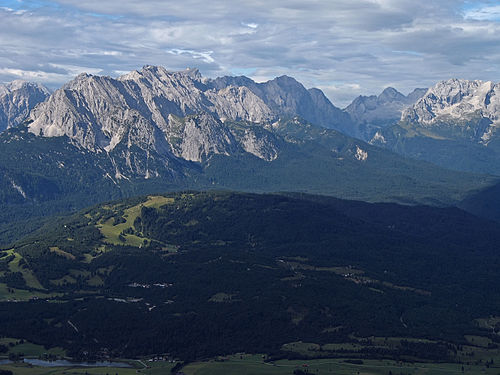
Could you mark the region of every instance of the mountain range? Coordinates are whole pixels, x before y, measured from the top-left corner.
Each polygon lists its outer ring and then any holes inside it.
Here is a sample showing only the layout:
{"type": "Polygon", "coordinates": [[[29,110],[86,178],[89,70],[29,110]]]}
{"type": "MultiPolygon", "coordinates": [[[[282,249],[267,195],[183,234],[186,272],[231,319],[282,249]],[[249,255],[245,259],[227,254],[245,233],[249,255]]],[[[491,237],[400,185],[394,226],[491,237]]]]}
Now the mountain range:
{"type": "MultiPolygon", "coordinates": [[[[348,115],[331,104],[321,91],[315,89],[307,90],[298,82],[292,78],[285,76],[260,84],[245,77],[225,77],[212,80],[203,78],[195,68],[179,72],[170,72],[162,67],[145,66],[141,71],[132,72],[116,79],[82,74],[55,92],[48,100],[33,111],[30,116],[33,121],[29,126],[31,133],[47,136],[68,136],[87,149],[95,150],[99,148],[109,151],[126,138],[130,139],[131,143],[160,152],[170,149],[185,153],[188,159],[200,160],[201,155],[193,155],[193,144],[184,144],[179,150],[170,135],[180,136],[179,132],[193,136],[191,125],[184,129],[179,119],[202,113],[207,114],[223,123],[227,120],[270,124],[281,118],[298,116],[314,124],[330,128],[341,129],[350,123],[348,115]],[[167,145],[164,140],[162,134],[166,135],[167,145]]],[[[231,143],[228,134],[220,134],[220,139],[210,139],[216,143],[231,143]]],[[[211,147],[215,153],[225,152],[223,144],[204,146],[211,147]]],[[[202,122],[207,123],[207,117],[202,122]]]]}
{"type": "Polygon", "coordinates": [[[500,116],[500,84],[495,84],[491,82],[452,79],[438,83],[427,91],[415,104],[404,111],[399,122],[378,131],[369,143],[388,148],[405,156],[430,161],[441,166],[458,170],[472,171],[500,175],[500,146],[497,128],[500,116]]]}
{"type": "MultiPolygon", "coordinates": [[[[392,151],[419,158],[396,146],[403,142],[393,135],[404,124],[420,124],[416,119],[426,118],[423,112],[440,91],[441,108],[476,98],[482,90],[456,96],[451,88],[457,81],[441,83],[441,91],[418,89],[406,96],[389,87],[378,97],[359,97],[344,111],[336,107],[317,89],[308,89],[291,77],[283,76],[264,83],[257,83],[246,77],[203,78],[196,68],[172,73],[162,67],[147,66],[116,78],[82,74],[48,96],[48,91],[42,87],[26,83],[7,86],[11,97],[15,86],[27,95],[23,103],[38,103],[29,113],[24,124],[9,127],[0,137],[1,204],[15,209],[16,215],[4,215],[4,223],[29,217],[35,212],[53,213],[76,208],[104,200],[142,193],[181,189],[227,189],[251,191],[301,191],[369,201],[388,201],[442,205],[459,205],[465,200],[495,186],[498,180],[491,176],[457,172],[397,155],[392,151]],[[363,129],[377,130],[370,144],[342,133],[358,133],[363,129]],[[396,125],[390,125],[400,111],[414,102],[402,115],[404,119],[396,125]]],[[[479,136],[477,147],[490,150],[494,142],[494,127],[490,126],[488,142],[479,136]]],[[[450,168],[454,167],[428,156],[426,161],[450,168]]],[[[456,118],[465,117],[469,107],[464,104],[456,118]]],[[[494,96],[488,114],[493,121],[495,111],[494,96]]],[[[492,169],[482,168],[481,173],[495,173],[492,169]]],[[[432,124],[437,130],[442,122],[436,120],[432,124]]]]}

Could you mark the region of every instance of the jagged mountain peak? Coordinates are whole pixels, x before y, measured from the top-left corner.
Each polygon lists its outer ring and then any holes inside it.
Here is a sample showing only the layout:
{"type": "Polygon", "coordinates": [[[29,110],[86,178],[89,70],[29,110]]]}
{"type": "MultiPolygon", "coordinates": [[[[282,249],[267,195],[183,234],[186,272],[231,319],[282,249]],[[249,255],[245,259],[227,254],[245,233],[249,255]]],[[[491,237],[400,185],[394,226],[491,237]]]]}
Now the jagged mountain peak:
{"type": "Polygon", "coordinates": [[[424,124],[428,126],[441,122],[448,122],[454,119],[455,123],[461,122],[466,122],[472,118],[482,117],[493,122],[498,122],[500,113],[500,85],[490,81],[470,80],[452,78],[438,82],[435,86],[431,87],[424,96],[402,114],[401,120],[407,122],[424,124]]]}
{"type": "Polygon", "coordinates": [[[408,100],[412,103],[416,103],[415,102],[426,94],[428,90],[428,88],[417,88],[415,89],[407,95],[408,100]]]}
{"type": "Polygon", "coordinates": [[[18,79],[4,84],[0,84],[0,96],[6,95],[15,91],[26,90],[36,90],[42,92],[48,96],[51,92],[46,87],[39,83],[22,80],[18,79]]]}
{"type": "Polygon", "coordinates": [[[453,78],[448,80],[440,81],[434,86],[430,88],[430,92],[435,95],[443,98],[447,98],[451,100],[450,104],[461,99],[461,96],[473,96],[490,91],[494,88],[495,84],[491,81],[471,80],[459,79],[453,78]]]}
{"type": "Polygon", "coordinates": [[[69,81],[64,85],[63,84],[62,89],[69,90],[77,90],[81,89],[86,86],[104,82],[105,81],[109,81],[114,79],[108,76],[103,76],[95,75],[87,73],[81,73],[73,79],[69,81]]]}
{"type": "Polygon", "coordinates": [[[214,115],[223,122],[227,120],[246,121],[265,124],[273,122],[282,116],[288,117],[298,115],[314,123],[329,127],[341,127],[348,128],[349,118],[344,112],[332,105],[320,90],[308,90],[294,78],[287,76],[282,76],[263,83],[257,83],[246,77],[223,77],[212,80],[203,78],[198,69],[190,68],[180,71],[172,72],[160,66],[147,65],[140,69],[115,78],[82,73],[53,94],[47,102],[32,112],[30,129],[35,135],[54,136],[66,135],[88,149],[99,149],[112,150],[128,132],[132,121],[149,125],[167,135],[171,129],[170,116],[183,117],[204,112],[214,115]]]}
{"type": "Polygon", "coordinates": [[[265,102],[245,86],[228,86],[218,89],[202,82],[202,77],[197,69],[189,69],[179,72],[169,72],[164,67],[147,66],[139,71],[135,71],[115,79],[110,77],[81,74],[57,91],[44,103],[31,112],[30,133],[49,137],[65,135],[84,148],[96,152],[113,152],[118,146],[119,157],[126,160],[127,167],[131,172],[148,176],[157,172],[145,167],[144,163],[134,162],[133,153],[142,150],[146,155],[155,154],[165,162],[174,157],[190,161],[201,162],[213,154],[228,154],[245,151],[267,160],[269,152],[260,152],[266,142],[260,145],[261,139],[244,138],[237,140],[223,121],[249,121],[255,123],[268,123],[275,120],[277,115],[265,102]]]}
{"type": "Polygon", "coordinates": [[[161,80],[178,79],[186,78],[197,81],[201,81],[203,77],[197,68],[188,68],[184,70],[178,71],[170,71],[165,68],[166,67],[150,65],[146,65],[140,70],[135,70],[123,75],[117,78],[121,81],[131,80],[135,80],[143,78],[148,78],[155,77],[161,80]]]}
{"type": "Polygon", "coordinates": [[[474,80],[451,78],[437,83],[428,89],[424,95],[413,105],[406,109],[401,116],[401,121],[393,126],[383,129],[374,136],[371,143],[388,148],[407,156],[426,160],[445,167],[461,170],[487,173],[499,175],[500,136],[500,85],[490,81],[474,80]]]}
{"type": "Polygon", "coordinates": [[[253,87],[254,89],[260,85],[248,77],[244,76],[224,76],[222,77],[218,77],[209,81],[210,86],[218,90],[225,87],[230,86],[238,86],[253,87]]]}
{"type": "Polygon", "coordinates": [[[303,85],[294,78],[290,76],[286,75],[282,75],[266,82],[269,83],[274,82],[282,85],[286,85],[300,87],[304,87],[303,85]]]}
{"type": "Polygon", "coordinates": [[[194,79],[195,79],[199,80],[203,78],[198,68],[192,68],[190,67],[181,72],[177,72],[179,73],[177,74],[182,73],[194,79]]]}
{"type": "Polygon", "coordinates": [[[386,87],[378,97],[379,102],[400,101],[402,102],[406,100],[406,97],[401,93],[395,89],[391,87],[386,87]]]}
{"type": "Polygon", "coordinates": [[[378,130],[395,123],[400,119],[403,111],[418,100],[424,94],[426,90],[416,89],[407,96],[404,95],[392,87],[386,87],[379,95],[363,96],[358,96],[345,110],[350,116],[354,124],[356,130],[355,135],[360,138],[367,140],[371,139],[378,130]]]}
{"type": "Polygon", "coordinates": [[[50,91],[44,86],[38,83],[22,80],[15,80],[11,82],[5,85],[5,86],[8,90],[12,92],[12,91],[30,88],[35,89],[37,89],[47,94],[50,94],[50,91]]]}
{"type": "Polygon", "coordinates": [[[41,84],[20,80],[16,80],[4,85],[0,85],[0,131],[17,125],[24,121],[28,116],[30,111],[37,105],[45,100],[50,94],[49,90],[41,84]]]}

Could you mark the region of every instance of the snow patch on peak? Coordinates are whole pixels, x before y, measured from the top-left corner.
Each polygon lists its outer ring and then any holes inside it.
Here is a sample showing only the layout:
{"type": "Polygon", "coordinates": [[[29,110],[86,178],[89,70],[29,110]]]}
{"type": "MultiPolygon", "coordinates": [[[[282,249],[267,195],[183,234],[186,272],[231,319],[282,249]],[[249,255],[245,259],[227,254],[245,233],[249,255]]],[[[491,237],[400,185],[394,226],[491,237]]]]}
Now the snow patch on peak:
{"type": "Polygon", "coordinates": [[[442,137],[462,138],[485,145],[489,143],[496,134],[496,130],[500,125],[500,85],[489,81],[454,79],[450,79],[438,83],[429,89],[426,94],[411,107],[403,112],[401,120],[406,123],[429,130],[442,137]]]}
{"type": "Polygon", "coordinates": [[[383,143],[383,144],[387,143],[386,139],[380,131],[377,131],[371,140],[370,139],[370,144],[379,143],[383,143]]]}
{"type": "Polygon", "coordinates": [[[430,88],[426,94],[402,114],[401,121],[418,122],[426,125],[430,125],[443,120],[443,118],[460,119],[478,115],[487,118],[493,122],[498,122],[500,113],[500,84],[495,84],[489,81],[454,79],[438,82],[434,87],[430,88]]]}
{"type": "Polygon", "coordinates": [[[366,161],[368,157],[368,152],[361,149],[357,144],[356,147],[356,151],[355,158],[359,161],[366,161]]]}

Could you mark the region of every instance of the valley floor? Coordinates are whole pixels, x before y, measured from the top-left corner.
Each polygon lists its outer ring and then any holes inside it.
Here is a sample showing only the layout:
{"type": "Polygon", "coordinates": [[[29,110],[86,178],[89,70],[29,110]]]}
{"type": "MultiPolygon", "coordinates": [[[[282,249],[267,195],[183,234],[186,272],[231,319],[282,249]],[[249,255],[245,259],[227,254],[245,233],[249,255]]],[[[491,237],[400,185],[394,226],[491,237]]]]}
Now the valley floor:
{"type": "MultiPolygon", "coordinates": [[[[478,374],[500,374],[500,365],[488,365],[480,364],[464,365],[453,363],[417,363],[401,362],[390,360],[364,360],[360,363],[350,363],[345,359],[338,359],[296,360],[295,361],[283,360],[272,362],[264,362],[262,355],[253,355],[238,354],[222,358],[214,359],[207,361],[190,363],[179,371],[187,375],[214,375],[227,374],[250,375],[290,375],[302,372],[310,374],[324,374],[349,375],[353,374],[368,375],[386,375],[390,374],[419,375],[478,374]]],[[[24,364],[1,365],[0,370],[8,370],[17,375],[74,375],[78,374],[99,375],[111,374],[121,375],[138,374],[151,375],[170,374],[174,365],[167,362],[149,362],[145,360],[141,362],[147,364],[148,368],[144,368],[139,361],[134,361],[135,368],[81,368],[61,367],[57,368],[31,367],[24,364]]]]}

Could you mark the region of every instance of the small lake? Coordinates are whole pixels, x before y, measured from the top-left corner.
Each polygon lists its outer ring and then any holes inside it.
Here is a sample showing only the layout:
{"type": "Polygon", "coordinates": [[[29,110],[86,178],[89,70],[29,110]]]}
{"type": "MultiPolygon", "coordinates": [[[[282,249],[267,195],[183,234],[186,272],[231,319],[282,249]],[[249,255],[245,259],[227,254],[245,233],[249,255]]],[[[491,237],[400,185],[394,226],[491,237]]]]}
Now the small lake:
{"type": "MultiPolygon", "coordinates": [[[[120,362],[101,361],[91,362],[74,362],[66,360],[59,360],[51,361],[35,359],[24,359],[23,362],[30,364],[34,366],[47,367],[103,367],[126,368],[131,368],[132,366],[126,363],[120,362]]],[[[0,360],[0,364],[9,364],[13,362],[9,360],[0,360]]]]}

